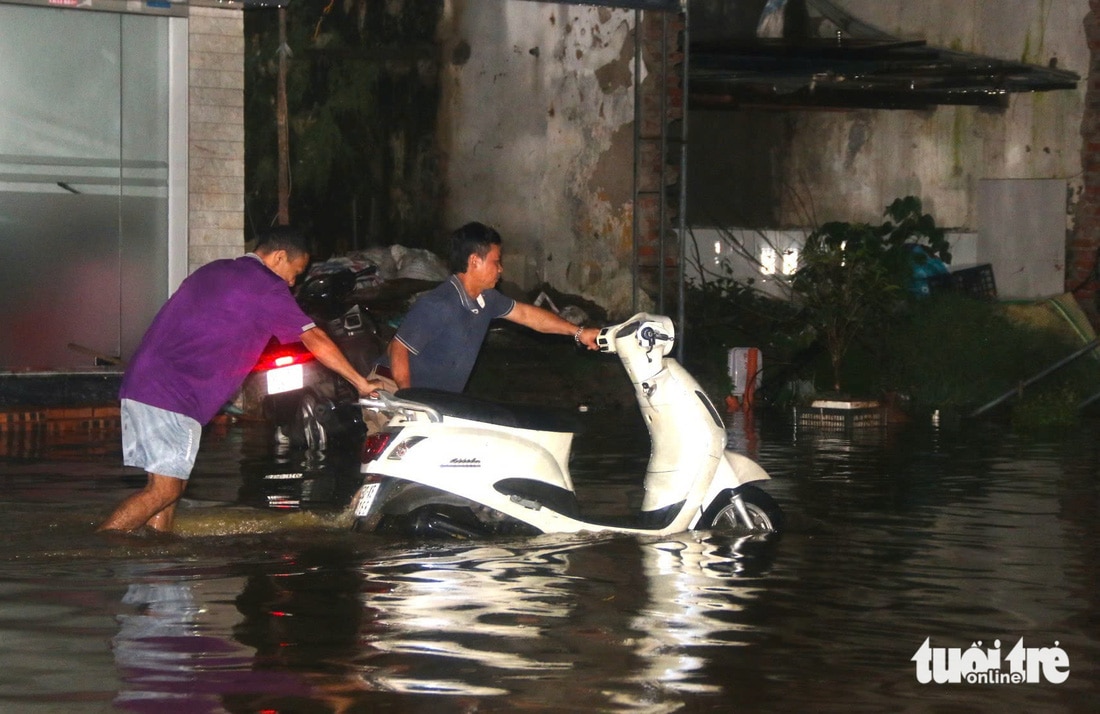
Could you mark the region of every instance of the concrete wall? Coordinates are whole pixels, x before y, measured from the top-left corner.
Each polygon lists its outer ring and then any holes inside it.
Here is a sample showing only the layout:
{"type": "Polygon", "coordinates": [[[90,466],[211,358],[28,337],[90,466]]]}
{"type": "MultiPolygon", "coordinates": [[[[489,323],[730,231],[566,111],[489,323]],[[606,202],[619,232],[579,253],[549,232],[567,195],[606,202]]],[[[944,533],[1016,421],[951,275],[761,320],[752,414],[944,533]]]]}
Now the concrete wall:
{"type": "MultiPolygon", "coordinates": [[[[494,3],[448,0],[440,31],[443,65],[440,140],[446,160],[445,228],[478,219],[498,227],[505,239],[506,278],[527,287],[546,281],[565,291],[577,292],[622,313],[630,306],[633,214],[632,183],[634,11],[509,0],[494,3]]],[[[958,250],[982,262],[991,258],[973,252],[999,231],[998,216],[979,215],[979,182],[990,179],[1059,180],[1066,182],[1065,229],[1027,239],[1045,241],[1043,254],[1064,245],[1082,185],[1081,134],[1086,82],[1076,91],[1013,95],[1006,110],[947,106],[925,111],[882,111],[690,112],[689,206],[691,224],[801,230],[828,220],[881,221],[884,207],[897,197],[917,194],[940,224],[962,235],[987,237],[958,250]]],[[[1090,57],[1083,26],[1089,0],[916,0],[836,0],[854,15],[902,38],[921,38],[933,45],[1088,73],[1090,57]]],[[[644,216],[642,236],[662,234],[651,211],[644,216]]],[[[648,60],[641,74],[648,82],[656,67],[648,60]]]]}
{"type": "Polygon", "coordinates": [[[634,133],[634,11],[509,0],[494,2],[448,0],[440,33],[443,55],[440,139],[446,161],[445,222],[449,229],[475,219],[497,227],[504,239],[505,278],[528,288],[546,281],[559,290],[579,293],[620,314],[631,309],[634,133]]]}
{"type": "MultiPolygon", "coordinates": [[[[1066,284],[1091,316],[1094,324],[1100,325],[1100,231],[1100,83],[1090,75],[1086,79],[1085,109],[1081,129],[1082,142],[1082,185],[1076,207],[1074,228],[1067,247],[1067,264],[1066,284]]],[[[1100,0],[1089,0],[1090,11],[1084,21],[1084,30],[1093,63],[1100,54],[1100,0]]]]}
{"type": "MultiPolygon", "coordinates": [[[[861,110],[691,112],[690,212],[693,225],[746,225],[757,228],[803,228],[831,220],[881,222],[884,207],[897,197],[916,194],[941,226],[988,235],[997,231],[999,215],[979,215],[979,182],[986,179],[1057,179],[1067,183],[1066,200],[1057,207],[1066,218],[1064,230],[1032,239],[1052,242],[1060,253],[1072,224],[1073,205],[1082,191],[1081,130],[1087,82],[1083,79],[1078,90],[1012,95],[1007,110],[944,106],[925,111],[861,110]],[[710,167],[700,165],[700,157],[709,157],[710,167]]],[[[863,20],[901,38],[926,40],[930,45],[1072,70],[1086,77],[1091,63],[1083,24],[1089,0],[838,0],[837,4],[863,20]]]]}
{"type": "MultiPolygon", "coordinates": [[[[500,229],[505,241],[505,278],[528,289],[546,281],[561,291],[578,293],[619,314],[630,311],[636,293],[632,273],[634,254],[634,67],[635,11],[516,0],[446,0],[438,37],[442,59],[438,137],[444,166],[443,231],[476,219],[500,229]]],[[[190,7],[189,269],[214,259],[241,254],[244,236],[243,21],[240,9],[190,7]]],[[[651,284],[657,274],[658,239],[674,245],[674,237],[658,230],[658,179],[662,158],[654,140],[660,130],[660,93],[671,90],[665,117],[677,116],[679,66],[669,63],[667,77],[643,67],[642,115],[646,117],[640,161],[639,262],[651,284]]],[[[664,25],[658,12],[643,20],[643,64],[659,63],[660,32],[668,30],[670,52],[677,52],[678,18],[664,25]]],[[[676,264],[671,247],[664,252],[666,263],[676,264]]],[[[676,181],[676,170],[668,170],[665,183],[676,181]]],[[[642,308],[648,305],[646,294],[637,293],[642,308]]],[[[666,223],[675,219],[674,209],[668,209],[666,223]]]]}
{"type": "MultiPolygon", "coordinates": [[[[439,35],[444,62],[439,130],[446,168],[445,230],[475,219],[495,225],[505,237],[506,278],[527,287],[543,282],[581,294],[622,313],[631,303],[634,31],[634,11],[515,0],[447,0],[439,35]]],[[[1067,222],[1082,191],[1081,130],[1086,82],[1078,90],[1013,96],[1007,111],[945,106],[929,111],[692,112],[689,206],[693,225],[723,224],[767,228],[802,228],[828,220],[880,220],[884,206],[898,196],[919,195],[941,225],[972,234],[997,230],[980,224],[978,184],[985,179],[1060,179],[1067,185],[1067,222]]],[[[190,99],[188,267],[243,251],[243,21],[241,9],[191,7],[189,26],[190,99]]],[[[1090,61],[1083,23],[1090,0],[917,0],[838,0],[848,11],[900,37],[926,39],[930,44],[1071,69],[1087,76],[1090,61]]],[[[653,202],[643,200],[643,236],[659,235],[653,202]]],[[[1096,247],[1086,239],[1078,272],[1087,273],[1096,247]]],[[[643,188],[657,189],[652,175],[660,159],[651,155],[643,188]]],[[[652,83],[652,51],[641,75],[652,83]]],[[[662,89],[642,87],[648,101],[662,89]]],[[[643,132],[652,137],[657,125],[651,122],[643,132]]]]}
{"type": "Polygon", "coordinates": [[[188,224],[188,256],[189,272],[215,259],[241,255],[244,250],[244,116],[243,15],[240,9],[198,7],[192,5],[189,16],[189,146],[188,173],[189,195],[188,224]]]}
{"type": "MultiPolygon", "coordinates": [[[[853,214],[876,217],[893,198],[909,194],[919,195],[942,225],[977,229],[977,181],[984,179],[1080,179],[1080,131],[1086,82],[1082,81],[1078,90],[1013,95],[1004,113],[967,107],[942,107],[930,112],[863,112],[853,115],[806,115],[792,153],[802,158],[790,165],[792,176],[816,176],[818,183],[836,188],[819,192],[824,200],[816,204],[825,220],[853,214]],[[824,145],[828,152],[813,150],[824,145]]],[[[899,37],[926,40],[930,45],[1042,65],[1054,64],[1086,76],[1089,69],[1089,55],[1082,24],[1088,9],[1087,0],[1002,0],[993,4],[982,0],[848,0],[838,3],[860,18],[899,37]]]]}
{"type": "MultiPolygon", "coordinates": [[[[761,117],[742,111],[743,121],[769,124],[772,134],[762,147],[745,146],[747,164],[766,163],[773,172],[766,185],[774,204],[773,222],[781,226],[803,226],[829,220],[877,220],[888,203],[898,196],[918,195],[943,226],[977,228],[977,181],[984,179],[1080,179],[1080,131],[1086,82],[1082,81],[1078,90],[1013,95],[1007,111],[945,106],[926,111],[854,110],[769,113],[761,117]],[[775,140],[784,141],[780,154],[761,157],[759,151],[776,152],[775,140]]],[[[902,38],[926,40],[930,45],[1046,65],[1052,62],[1085,76],[1089,68],[1089,55],[1082,24],[1088,9],[1088,0],[1010,0],[994,3],[972,0],[838,0],[838,4],[862,19],[902,38]]],[[[693,112],[700,122],[722,121],[711,112],[693,112]]],[[[758,185],[749,175],[742,190],[758,185]]],[[[714,128],[695,139],[714,138],[714,128]]]]}

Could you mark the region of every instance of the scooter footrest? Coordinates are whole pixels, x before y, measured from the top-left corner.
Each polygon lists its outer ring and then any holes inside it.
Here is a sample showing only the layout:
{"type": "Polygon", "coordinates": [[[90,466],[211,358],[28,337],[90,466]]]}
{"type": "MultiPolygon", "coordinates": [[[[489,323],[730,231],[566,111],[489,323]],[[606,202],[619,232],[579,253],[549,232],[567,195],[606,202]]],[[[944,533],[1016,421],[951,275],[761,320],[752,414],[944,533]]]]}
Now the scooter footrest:
{"type": "Polygon", "coordinates": [[[499,493],[521,500],[525,503],[537,504],[574,519],[578,516],[578,508],[575,494],[566,489],[558,487],[538,481],[520,478],[508,478],[498,482],[493,486],[499,493]]]}
{"type": "Polygon", "coordinates": [[[579,519],[594,525],[606,527],[627,528],[643,530],[660,530],[671,524],[676,517],[681,511],[686,502],[681,502],[658,510],[620,516],[612,515],[598,515],[582,514],[579,519]]]}

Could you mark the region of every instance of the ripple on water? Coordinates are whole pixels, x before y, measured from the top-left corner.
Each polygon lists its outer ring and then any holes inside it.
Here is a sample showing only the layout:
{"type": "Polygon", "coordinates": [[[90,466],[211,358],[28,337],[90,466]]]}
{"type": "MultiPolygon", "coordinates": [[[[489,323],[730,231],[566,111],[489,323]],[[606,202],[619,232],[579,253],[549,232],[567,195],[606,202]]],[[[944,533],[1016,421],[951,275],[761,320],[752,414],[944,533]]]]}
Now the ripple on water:
{"type": "MultiPolygon", "coordinates": [[[[767,486],[794,525],[782,538],[761,542],[702,532],[658,539],[575,536],[428,544],[349,532],[336,487],[315,503],[277,509],[253,506],[264,467],[331,475],[332,460],[290,463],[256,452],[247,438],[210,440],[172,537],[108,537],[92,533],[97,520],[136,484],[112,458],[1,462],[0,479],[0,709],[67,708],[74,700],[101,709],[218,711],[428,709],[576,711],[578,704],[595,711],[891,711],[1090,710],[1095,696],[1087,668],[1100,653],[1097,634],[1095,430],[1048,441],[1023,439],[989,424],[953,432],[813,437],[764,420],[743,444],[775,477],[767,486]],[[996,639],[1042,647],[1059,641],[1071,658],[1072,677],[1063,685],[987,687],[919,685],[910,658],[926,638],[953,648],[996,639]]],[[[629,510],[639,499],[648,446],[643,436],[595,434],[587,448],[579,438],[574,473],[587,503],[629,510]]]]}

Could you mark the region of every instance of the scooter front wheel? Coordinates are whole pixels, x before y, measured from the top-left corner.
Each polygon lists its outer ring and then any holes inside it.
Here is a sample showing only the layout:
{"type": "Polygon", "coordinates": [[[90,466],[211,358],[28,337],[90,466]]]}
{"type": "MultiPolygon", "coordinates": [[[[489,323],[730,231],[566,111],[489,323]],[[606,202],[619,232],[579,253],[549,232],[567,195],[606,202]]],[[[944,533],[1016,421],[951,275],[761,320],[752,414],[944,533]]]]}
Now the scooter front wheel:
{"type": "Polygon", "coordinates": [[[741,532],[748,531],[763,533],[781,531],[784,524],[784,515],[780,507],[771,496],[762,490],[752,485],[744,485],[731,494],[730,502],[717,512],[708,527],[718,530],[725,530],[741,532]]]}

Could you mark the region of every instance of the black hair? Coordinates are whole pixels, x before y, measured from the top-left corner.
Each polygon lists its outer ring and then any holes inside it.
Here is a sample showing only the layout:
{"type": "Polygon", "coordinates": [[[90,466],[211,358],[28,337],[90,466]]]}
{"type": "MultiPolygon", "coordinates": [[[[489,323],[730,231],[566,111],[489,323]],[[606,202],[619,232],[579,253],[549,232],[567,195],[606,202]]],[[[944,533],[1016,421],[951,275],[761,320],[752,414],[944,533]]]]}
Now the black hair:
{"type": "Polygon", "coordinates": [[[493,245],[500,245],[502,241],[500,234],[494,229],[479,222],[470,222],[457,229],[451,234],[450,269],[455,273],[463,273],[467,272],[470,255],[476,254],[481,258],[485,258],[493,245]]]}
{"type": "Polygon", "coordinates": [[[265,254],[280,250],[285,250],[290,258],[295,258],[303,254],[308,254],[310,250],[309,242],[301,231],[290,226],[277,226],[267,230],[259,236],[254,251],[258,254],[265,254]]]}

